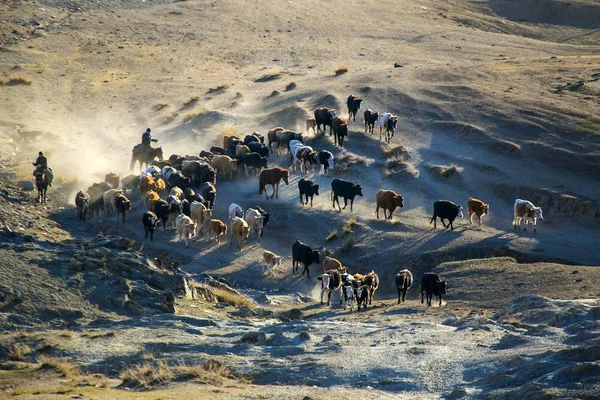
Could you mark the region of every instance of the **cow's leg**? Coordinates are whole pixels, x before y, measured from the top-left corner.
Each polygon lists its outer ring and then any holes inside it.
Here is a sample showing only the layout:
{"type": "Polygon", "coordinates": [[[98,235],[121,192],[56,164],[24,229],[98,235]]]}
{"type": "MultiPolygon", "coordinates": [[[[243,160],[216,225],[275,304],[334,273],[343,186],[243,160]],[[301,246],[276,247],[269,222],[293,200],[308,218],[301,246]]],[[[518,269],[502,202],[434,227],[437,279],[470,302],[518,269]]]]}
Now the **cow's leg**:
{"type": "Polygon", "coordinates": [[[424,291],[422,287],[421,289],[421,302],[423,305],[424,301],[424,291]]]}
{"type": "Polygon", "coordinates": [[[323,296],[325,292],[325,290],[327,289],[323,288],[321,290],[320,300],[320,304],[323,305],[323,296]]]}
{"type": "Polygon", "coordinates": [[[402,291],[401,286],[397,286],[398,295],[398,299],[397,304],[400,304],[401,302],[402,291]]]}
{"type": "Polygon", "coordinates": [[[346,209],[347,205],[347,200],[348,200],[345,196],[344,198],[344,204],[345,204],[343,208],[344,209],[346,209]]]}
{"type": "Polygon", "coordinates": [[[482,223],[481,218],[482,220],[482,216],[478,216],[479,225],[481,228],[482,223]]]}
{"type": "Polygon", "coordinates": [[[533,232],[535,233],[537,232],[536,228],[536,224],[537,220],[535,217],[532,222],[533,228],[533,232]]]}
{"type": "MultiPolygon", "coordinates": [[[[379,206],[376,206],[376,218],[379,219],[379,206]]],[[[385,216],[385,208],[384,210],[384,218],[385,216]]]]}
{"type": "Polygon", "coordinates": [[[442,304],[442,296],[440,293],[439,298],[439,306],[443,305],[442,304]]]}
{"type": "Polygon", "coordinates": [[[330,306],[332,291],[333,290],[328,290],[328,300],[327,305],[330,306]]]}
{"type": "Polygon", "coordinates": [[[351,209],[351,213],[353,210],[353,204],[354,198],[352,198],[350,203],[351,209]]]}
{"type": "Polygon", "coordinates": [[[469,212],[469,221],[470,225],[472,225],[472,221],[473,213],[472,214],[471,210],[467,211],[469,212]]]}
{"type": "MultiPolygon", "coordinates": [[[[310,199],[310,204],[312,208],[313,205],[313,200],[314,196],[311,196],[310,199]]],[[[308,202],[308,195],[307,197],[307,204],[308,202]]]]}

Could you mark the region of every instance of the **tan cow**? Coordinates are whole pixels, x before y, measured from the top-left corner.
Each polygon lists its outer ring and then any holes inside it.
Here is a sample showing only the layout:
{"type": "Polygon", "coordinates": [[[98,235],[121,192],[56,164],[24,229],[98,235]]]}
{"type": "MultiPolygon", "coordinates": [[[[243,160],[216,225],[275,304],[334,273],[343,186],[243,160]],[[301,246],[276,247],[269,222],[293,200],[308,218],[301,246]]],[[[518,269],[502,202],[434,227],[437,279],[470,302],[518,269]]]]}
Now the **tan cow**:
{"type": "Polygon", "coordinates": [[[235,237],[238,243],[239,250],[242,250],[243,246],[249,235],[249,227],[247,223],[243,219],[238,217],[234,217],[231,222],[231,227],[230,244],[234,243],[233,242],[233,238],[235,237]]]}
{"type": "Polygon", "coordinates": [[[213,165],[218,174],[222,176],[228,176],[230,180],[236,170],[237,172],[237,161],[228,156],[224,155],[215,155],[213,158],[213,165]]]}
{"type": "Polygon", "coordinates": [[[223,138],[223,149],[224,147],[225,151],[228,151],[230,147],[233,140],[242,140],[237,136],[233,135],[229,136],[230,135],[225,135],[223,138]]]}
{"type": "Polygon", "coordinates": [[[114,200],[118,194],[123,194],[123,190],[121,189],[111,189],[104,192],[103,197],[104,204],[105,210],[105,214],[112,214],[114,206],[114,200]]]}
{"type": "Polygon", "coordinates": [[[186,247],[189,247],[189,239],[193,237],[196,229],[196,226],[192,219],[184,214],[179,214],[176,219],[176,228],[179,235],[179,242],[185,241],[186,247]]]}
{"type": "Polygon", "coordinates": [[[323,261],[323,266],[325,274],[326,273],[330,270],[336,270],[340,272],[341,273],[345,272],[346,268],[342,266],[341,262],[337,259],[326,256],[323,261]]]}
{"type": "Polygon", "coordinates": [[[155,191],[157,190],[157,186],[155,181],[153,177],[149,174],[147,174],[142,177],[139,182],[138,187],[141,193],[146,193],[146,192],[151,190],[155,191]]]}
{"type": "Polygon", "coordinates": [[[176,186],[175,186],[170,190],[169,195],[179,199],[183,199],[184,197],[184,191],[178,187],[176,186]]]}
{"type": "Polygon", "coordinates": [[[203,204],[194,200],[190,205],[190,216],[192,220],[196,225],[196,230],[195,235],[201,235],[204,224],[211,220],[212,215],[212,211],[203,204]]]}
{"type": "Polygon", "coordinates": [[[154,211],[154,207],[156,203],[160,198],[158,194],[154,191],[150,190],[151,191],[147,191],[144,195],[144,202],[145,206],[148,211],[154,211]]]}
{"type": "Polygon", "coordinates": [[[489,214],[489,204],[485,204],[481,200],[469,197],[467,204],[468,206],[468,212],[471,225],[472,223],[473,214],[477,216],[479,221],[479,226],[483,225],[481,220],[483,216],[489,214]]]}
{"type": "Polygon", "coordinates": [[[380,189],[376,195],[376,215],[379,220],[379,209],[382,208],[384,212],[384,218],[391,220],[394,211],[397,207],[404,208],[404,197],[391,190],[380,189]],[[389,210],[389,217],[386,215],[389,210]]]}
{"type": "Polygon", "coordinates": [[[281,265],[281,264],[283,257],[279,256],[272,252],[265,250],[263,253],[263,268],[262,272],[264,275],[265,269],[266,269],[269,275],[273,274],[274,272],[274,268],[279,265],[281,265]]]}
{"type": "Polygon", "coordinates": [[[213,231],[215,234],[215,244],[221,243],[220,242],[220,238],[227,233],[227,225],[223,222],[221,220],[215,219],[211,219],[209,225],[209,240],[211,239],[213,231]]]}
{"type": "Polygon", "coordinates": [[[235,156],[239,158],[243,156],[245,154],[250,153],[250,149],[248,146],[244,145],[241,145],[236,148],[235,156]]]}

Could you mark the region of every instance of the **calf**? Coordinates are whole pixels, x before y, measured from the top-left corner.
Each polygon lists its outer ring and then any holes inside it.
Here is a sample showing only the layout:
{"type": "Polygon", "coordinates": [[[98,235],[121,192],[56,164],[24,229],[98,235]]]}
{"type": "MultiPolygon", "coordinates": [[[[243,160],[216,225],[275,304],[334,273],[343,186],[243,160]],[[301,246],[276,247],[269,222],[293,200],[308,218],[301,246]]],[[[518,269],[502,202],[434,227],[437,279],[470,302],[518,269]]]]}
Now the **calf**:
{"type": "Polygon", "coordinates": [[[342,273],[346,271],[346,268],[344,268],[339,260],[326,256],[323,261],[323,268],[325,273],[326,273],[331,270],[336,270],[342,273]]]}
{"type": "Polygon", "coordinates": [[[105,208],[105,215],[107,215],[112,214],[113,208],[115,204],[114,202],[117,195],[122,194],[123,194],[123,190],[121,189],[111,189],[104,192],[103,197],[105,208]]]}
{"type": "Polygon", "coordinates": [[[262,272],[264,275],[265,269],[266,269],[269,275],[275,274],[274,273],[274,268],[279,265],[281,265],[282,259],[284,259],[280,256],[277,256],[276,254],[266,250],[263,253],[263,268],[262,272]]]}
{"type": "Polygon", "coordinates": [[[350,310],[352,313],[354,306],[355,294],[355,290],[354,283],[356,282],[351,275],[346,273],[342,275],[342,295],[344,311],[346,309],[348,302],[350,306],[350,310]],[[343,278],[346,276],[346,279],[343,278]]]}
{"type": "Polygon", "coordinates": [[[361,106],[361,104],[363,100],[356,96],[352,95],[350,95],[347,100],[347,104],[349,115],[349,120],[353,118],[353,122],[355,122],[356,115],[361,106]]]}
{"type": "Polygon", "coordinates": [[[318,264],[320,260],[319,250],[313,250],[312,248],[298,240],[296,240],[292,247],[292,254],[293,274],[299,269],[299,264],[302,264],[304,267],[302,274],[303,276],[306,271],[308,279],[310,279],[309,266],[314,263],[318,264]]]}
{"type": "Polygon", "coordinates": [[[307,118],[306,121],[306,132],[308,132],[310,128],[311,129],[313,130],[313,133],[317,133],[316,132],[317,123],[315,118],[307,118]]]}
{"type": "Polygon", "coordinates": [[[398,292],[398,304],[405,301],[405,297],[408,289],[412,286],[413,280],[413,275],[409,270],[405,269],[398,272],[396,276],[395,281],[398,292]]]}
{"type": "Polygon", "coordinates": [[[483,225],[481,221],[483,216],[489,214],[489,204],[484,204],[481,200],[469,197],[467,204],[468,206],[468,212],[471,225],[473,216],[474,215],[478,216],[479,226],[483,225]]]}
{"type": "Polygon", "coordinates": [[[145,239],[147,239],[149,234],[150,236],[151,241],[153,241],[153,235],[156,227],[159,222],[159,220],[157,216],[151,211],[147,211],[143,214],[142,221],[144,227],[145,235],[145,239]]]}
{"type": "Polygon", "coordinates": [[[332,128],[334,136],[334,142],[337,146],[339,144],[340,147],[343,147],[344,138],[348,135],[348,121],[340,117],[336,117],[332,122],[332,128]]]}
{"type": "Polygon", "coordinates": [[[373,111],[369,109],[368,109],[364,112],[365,134],[369,131],[372,136],[374,129],[374,128],[379,118],[379,113],[373,111]]]}
{"type": "Polygon", "coordinates": [[[163,229],[166,229],[166,224],[168,220],[170,212],[171,206],[165,200],[161,199],[160,199],[155,202],[154,206],[154,210],[153,210],[159,221],[162,221],[163,225],[163,229]]]}
{"type": "Polygon", "coordinates": [[[235,203],[231,203],[228,209],[228,213],[230,221],[234,218],[236,217],[243,218],[244,214],[243,209],[239,205],[235,203]]]}
{"type": "Polygon", "coordinates": [[[122,221],[124,224],[125,220],[125,217],[126,213],[131,211],[131,203],[129,199],[124,195],[123,194],[119,194],[115,197],[114,202],[115,208],[117,212],[117,215],[122,217],[122,221]]]}
{"type": "MultiPolygon", "coordinates": [[[[317,277],[318,280],[321,280],[321,304],[323,304],[323,295],[327,293],[327,305],[330,306],[331,295],[333,291],[340,291],[341,287],[341,276],[339,271],[335,270],[331,270],[317,277]]],[[[341,298],[342,293],[340,293],[341,298]]]]}
{"type": "Polygon", "coordinates": [[[239,250],[241,251],[249,235],[249,227],[247,223],[243,219],[238,217],[234,217],[231,222],[231,229],[230,244],[232,244],[234,236],[236,238],[238,245],[239,250]]]}
{"type": "Polygon", "coordinates": [[[384,211],[384,218],[391,220],[394,211],[397,207],[404,208],[404,197],[398,194],[391,190],[386,190],[380,189],[376,195],[376,216],[379,220],[379,210],[381,207],[384,211]],[[389,211],[389,217],[385,214],[389,211]]]}
{"type": "Polygon", "coordinates": [[[79,191],[76,196],[75,201],[78,217],[81,220],[85,220],[89,205],[90,205],[90,196],[82,191],[79,191]]]}
{"type": "Polygon", "coordinates": [[[430,222],[430,225],[433,221],[435,229],[437,226],[437,218],[439,217],[445,229],[449,227],[453,230],[453,221],[457,218],[455,217],[463,218],[463,211],[462,206],[456,204],[452,202],[445,200],[439,200],[434,203],[434,213],[430,222]],[[448,225],[444,224],[444,219],[447,219],[449,221],[448,225]]]}
{"type": "Polygon", "coordinates": [[[193,237],[196,229],[196,224],[192,220],[192,219],[184,214],[179,214],[176,219],[176,228],[179,235],[179,242],[185,241],[186,247],[189,247],[189,239],[193,237]]]}
{"type": "Polygon", "coordinates": [[[364,309],[366,309],[369,301],[371,288],[369,285],[362,283],[358,280],[357,286],[355,290],[355,295],[357,303],[357,309],[360,310],[360,307],[362,303],[364,309]]]}
{"type": "Polygon", "coordinates": [[[195,224],[197,231],[194,232],[194,235],[202,235],[202,229],[205,223],[211,220],[212,215],[212,211],[200,202],[194,201],[190,205],[190,218],[195,224]]]}
{"type": "Polygon", "coordinates": [[[351,202],[351,213],[353,209],[353,203],[355,196],[363,196],[362,190],[362,186],[359,184],[354,184],[350,182],[336,178],[332,180],[331,185],[331,193],[332,207],[335,208],[336,201],[340,212],[342,209],[339,202],[339,197],[344,197],[344,210],[347,206],[347,202],[349,198],[351,202]]]}
{"type": "Polygon", "coordinates": [[[363,283],[369,286],[370,287],[369,296],[369,305],[372,305],[372,301],[375,293],[379,286],[379,278],[377,274],[373,271],[369,272],[371,273],[366,274],[364,278],[363,283]]]}
{"type": "Polygon", "coordinates": [[[264,224],[264,217],[257,209],[249,208],[245,214],[245,220],[249,227],[249,229],[254,231],[257,235],[259,242],[262,235],[264,224]]]}
{"type": "Polygon", "coordinates": [[[313,197],[319,195],[319,185],[314,183],[313,181],[308,180],[301,178],[298,182],[299,194],[300,200],[302,205],[308,204],[308,200],[310,197],[310,204],[312,208],[313,202],[313,197]],[[303,199],[304,195],[307,198],[305,203],[303,199]]]}
{"type": "Polygon", "coordinates": [[[439,297],[439,307],[442,303],[442,295],[445,295],[446,293],[447,286],[445,281],[440,281],[440,280],[437,274],[428,272],[424,274],[421,284],[421,303],[425,302],[424,301],[423,293],[426,292],[427,301],[427,305],[431,307],[431,302],[434,295],[439,297]]]}
{"type": "Polygon", "coordinates": [[[537,232],[536,227],[537,219],[543,220],[542,209],[533,205],[529,200],[516,199],[514,205],[514,215],[513,224],[515,229],[520,229],[521,220],[525,219],[524,226],[524,231],[526,231],[528,223],[531,222],[533,226],[533,232],[537,232]]]}
{"type": "Polygon", "coordinates": [[[221,221],[217,219],[211,219],[209,225],[209,240],[211,239],[213,231],[215,234],[215,244],[221,243],[220,242],[220,238],[227,233],[227,225],[221,221]]]}
{"type": "Polygon", "coordinates": [[[323,175],[327,176],[329,171],[329,170],[334,168],[334,157],[332,153],[328,151],[324,150],[323,150],[318,153],[318,161],[320,165],[320,166],[321,175],[323,175]]]}
{"type": "Polygon", "coordinates": [[[386,142],[389,143],[393,137],[397,125],[398,117],[389,113],[384,113],[379,116],[379,140],[381,140],[383,131],[385,131],[386,137],[386,142]]]}

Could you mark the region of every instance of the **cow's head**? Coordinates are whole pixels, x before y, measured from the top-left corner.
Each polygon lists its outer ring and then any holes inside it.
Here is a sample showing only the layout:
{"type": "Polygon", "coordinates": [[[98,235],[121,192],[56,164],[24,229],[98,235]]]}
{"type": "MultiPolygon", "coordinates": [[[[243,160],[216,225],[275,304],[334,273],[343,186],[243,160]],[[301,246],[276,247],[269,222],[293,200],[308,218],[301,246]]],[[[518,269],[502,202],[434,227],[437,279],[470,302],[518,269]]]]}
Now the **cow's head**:
{"type": "Polygon", "coordinates": [[[364,99],[357,98],[359,97],[354,97],[354,101],[357,107],[355,108],[360,109],[361,104],[363,100],[364,99]]]}
{"type": "Polygon", "coordinates": [[[286,169],[285,168],[282,172],[282,178],[286,185],[289,185],[289,171],[286,169]]]}
{"type": "Polygon", "coordinates": [[[336,109],[330,109],[328,112],[329,115],[331,119],[332,120],[336,118],[336,109]]]}
{"type": "Polygon", "coordinates": [[[534,207],[533,209],[535,217],[538,219],[543,220],[543,216],[541,207],[534,207]]]}
{"type": "Polygon", "coordinates": [[[482,209],[482,211],[483,215],[488,215],[489,213],[489,204],[483,204],[482,209]]]}
{"type": "Polygon", "coordinates": [[[354,185],[355,194],[361,196],[361,197],[363,196],[362,187],[360,184],[358,185],[354,185]]]}
{"type": "Polygon", "coordinates": [[[394,196],[394,204],[398,207],[403,208],[404,206],[404,199],[403,195],[396,195],[398,196],[394,196]]]}
{"type": "Polygon", "coordinates": [[[314,194],[318,196],[319,194],[319,184],[313,184],[312,186],[314,194]]]}
{"type": "Polygon", "coordinates": [[[436,284],[437,290],[440,295],[444,294],[444,296],[447,292],[446,293],[447,286],[446,281],[439,281],[434,284],[436,284]]]}
{"type": "Polygon", "coordinates": [[[397,126],[398,118],[400,117],[396,116],[390,116],[388,121],[389,127],[390,128],[395,130],[397,126]]]}
{"type": "Polygon", "coordinates": [[[317,264],[320,263],[320,255],[319,250],[311,250],[309,257],[312,262],[313,263],[317,264]]]}
{"type": "Polygon", "coordinates": [[[457,208],[457,217],[462,218],[463,218],[464,214],[463,216],[463,210],[462,206],[458,205],[457,208]]]}

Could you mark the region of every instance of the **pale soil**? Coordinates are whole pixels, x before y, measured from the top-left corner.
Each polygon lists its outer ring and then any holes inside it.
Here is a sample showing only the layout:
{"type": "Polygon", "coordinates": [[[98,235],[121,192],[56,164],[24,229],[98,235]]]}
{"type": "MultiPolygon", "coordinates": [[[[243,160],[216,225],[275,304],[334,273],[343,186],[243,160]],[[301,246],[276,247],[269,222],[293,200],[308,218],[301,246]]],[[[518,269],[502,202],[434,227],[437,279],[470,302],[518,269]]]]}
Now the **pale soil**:
{"type": "MultiPolygon", "coordinates": [[[[1,25],[0,80],[21,76],[30,80],[32,85],[0,86],[2,167],[28,179],[31,169],[26,159],[43,149],[58,176],[47,207],[2,202],[3,225],[42,240],[60,241],[116,233],[136,239],[136,249],[153,256],[168,254],[184,262],[183,271],[196,276],[205,273],[222,275],[253,297],[266,292],[272,303],[262,305],[275,313],[299,307],[318,341],[338,324],[345,328],[339,352],[315,351],[314,343],[289,345],[299,353],[290,360],[284,350],[261,356],[234,346],[244,324],[228,326],[229,314],[207,308],[232,331],[232,339],[218,344],[233,347],[231,365],[244,373],[253,367],[261,385],[218,389],[224,397],[246,395],[270,398],[347,395],[436,397],[460,385],[472,385],[487,394],[499,389],[490,383],[473,384],[489,372],[466,371],[474,358],[483,363],[499,356],[498,371],[509,356],[477,345],[443,323],[449,318],[491,317],[521,295],[532,293],[559,299],[599,298],[600,276],[594,266],[600,265],[597,237],[599,217],[600,123],[596,112],[600,101],[600,52],[596,2],[582,1],[568,9],[556,0],[542,6],[523,0],[515,7],[499,0],[479,2],[399,1],[256,1],[250,6],[240,1],[112,2],[65,1],[22,2],[0,5],[1,25]],[[289,187],[281,186],[279,200],[258,199],[256,177],[219,183],[214,217],[225,220],[227,206],[234,201],[246,208],[259,204],[274,215],[260,244],[253,235],[241,253],[226,242],[214,247],[205,237],[194,239],[190,247],[175,243],[174,230],[158,231],[154,242],[144,241],[140,221],[144,205],[134,196],[134,209],[123,226],[112,217],[79,223],[71,206],[75,192],[99,181],[109,172],[128,173],[130,150],[149,125],[166,154],[195,154],[221,142],[222,132],[252,133],[281,125],[300,131],[315,108],[328,105],[346,117],[345,100],[351,92],[365,99],[344,150],[334,147],[331,138],[308,136],[314,148],[331,150],[341,160],[330,177],[310,176],[322,186],[313,208],[298,205],[297,182],[303,175],[293,172],[289,187]],[[295,239],[329,248],[353,272],[378,271],[382,281],[372,310],[351,315],[302,302],[303,296],[319,297],[315,277],[320,267],[311,266],[311,280],[291,275],[290,248],[295,239]],[[429,226],[433,200],[448,199],[464,205],[471,195],[492,204],[481,228],[457,219],[453,232],[429,226]],[[399,127],[390,147],[363,133],[362,114],[365,108],[399,114],[399,127]],[[429,329],[449,343],[435,342],[423,369],[415,368],[392,350],[392,341],[405,353],[414,343],[400,343],[412,329],[423,335],[429,329]],[[419,275],[434,269],[450,284],[443,308],[424,309],[417,300],[419,275]],[[328,198],[331,178],[340,177],[363,185],[365,196],[355,201],[353,213],[333,211],[328,198]],[[537,234],[511,229],[513,199],[528,198],[545,210],[537,234]],[[374,219],[375,192],[382,187],[404,194],[407,205],[390,222],[374,219]],[[401,268],[410,268],[418,279],[406,305],[395,306],[394,274],[401,268]],[[263,248],[288,257],[273,278],[261,276],[259,262],[263,248]],[[346,342],[382,346],[381,358],[354,357],[346,342]],[[341,227],[353,217],[356,247],[344,254],[338,250],[345,239],[341,227]],[[26,132],[43,132],[41,139],[21,140],[14,158],[13,130],[18,123],[26,132]],[[332,389],[299,387],[296,374],[338,387],[332,389]],[[432,166],[456,166],[459,172],[447,178],[432,173],[432,166]],[[519,260],[499,259],[438,265],[443,262],[484,258],[505,255],[519,260]],[[362,324],[372,324],[382,337],[366,335],[362,324]],[[452,366],[442,372],[433,367],[441,357],[452,366]],[[281,370],[282,386],[265,386],[276,383],[272,369],[281,370]],[[327,243],[324,237],[337,228],[339,238],[327,243]],[[337,66],[348,66],[350,72],[334,77],[337,66]],[[377,374],[401,379],[382,383],[377,374]],[[313,376],[314,364],[324,369],[322,376],[313,376]],[[377,371],[375,364],[390,364],[389,370],[377,371]],[[361,379],[375,390],[361,390],[361,379]],[[278,79],[256,82],[271,73],[278,79]],[[298,87],[284,91],[292,80],[298,87]],[[43,219],[51,212],[54,223],[43,219]],[[347,371],[336,370],[347,362],[347,371]]],[[[40,300],[39,307],[51,307],[53,297],[44,293],[44,280],[55,289],[64,286],[59,277],[48,278],[44,258],[5,252],[1,262],[3,284],[40,300]]],[[[145,330],[166,329],[170,340],[182,339],[178,329],[140,321],[140,326],[106,342],[103,352],[131,357],[139,352],[139,335],[145,330]]],[[[493,328],[476,332],[478,343],[492,347],[507,330],[496,320],[493,328]]],[[[91,362],[89,350],[75,345],[67,354],[85,366],[91,362]]],[[[100,316],[93,303],[75,305],[87,318],[100,316]]],[[[533,344],[533,354],[566,343],[558,340],[533,344]]],[[[177,383],[176,392],[183,398],[198,387],[177,383]]],[[[59,303],[73,305],[76,294],[67,288],[59,303]]],[[[184,310],[207,319],[204,305],[184,310]]],[[[282,324],[282,333],[297,335],[295,324],[282,324]]],[[[271,157],[270,164],[287,166],[287,157],[271,157]]],[[[557,387],[556,397],[566,386],[550,380],[544,388],[557,387]]],[[[122,396],[98,389],[92,396],[122,396]]],[[[169,391],[160,389],[155,397],[169,398],[169,391]]],[[[165,351],[164,357],[177,359],[181,354],[165,351]]],[[[202,350],[202,357],[220,354],[202,350]]]]}

